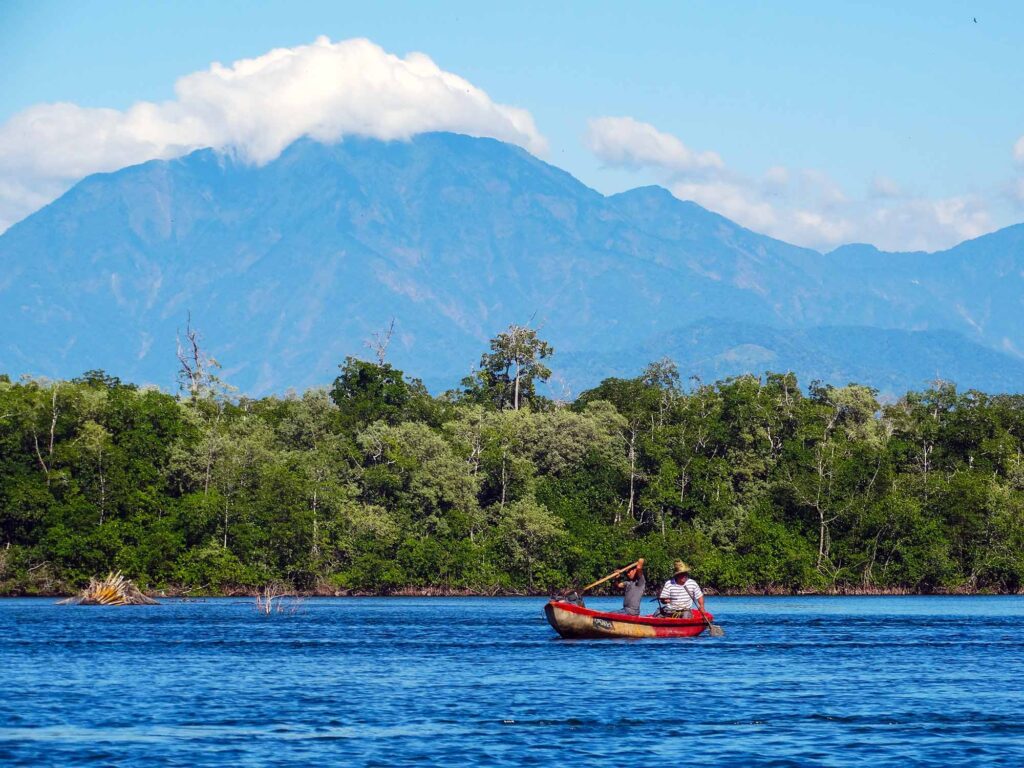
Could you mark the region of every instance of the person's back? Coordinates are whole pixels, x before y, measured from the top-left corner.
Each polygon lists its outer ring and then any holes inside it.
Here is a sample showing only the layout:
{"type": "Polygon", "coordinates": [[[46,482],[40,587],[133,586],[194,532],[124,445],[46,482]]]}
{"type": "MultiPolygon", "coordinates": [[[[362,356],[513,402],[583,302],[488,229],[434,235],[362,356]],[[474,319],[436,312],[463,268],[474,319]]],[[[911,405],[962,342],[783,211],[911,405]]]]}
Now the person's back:
{"type": "Polygon", "coordinates": [[[643,570],[644,560],[640,559],[635,567],[626,574],[626,578],[620,583],[620,587],[624,589],[623,608],[622,613],[629,615],[639,615],[642,601],[646,586],[646,578],[643,570]]]}

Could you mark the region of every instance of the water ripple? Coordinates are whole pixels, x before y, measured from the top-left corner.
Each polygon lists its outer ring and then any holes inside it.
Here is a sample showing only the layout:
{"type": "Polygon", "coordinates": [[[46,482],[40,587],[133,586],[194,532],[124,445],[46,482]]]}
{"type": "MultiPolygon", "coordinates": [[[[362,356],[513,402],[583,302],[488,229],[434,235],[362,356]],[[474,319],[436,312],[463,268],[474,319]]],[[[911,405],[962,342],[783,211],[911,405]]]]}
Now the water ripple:
{"type": "Polygon", "coordinates": [[[260,616],[247,601],[174,602],[146,609],[64,608],[42,600],[0,600],[0,662],[4,671],[4,694],[0,699],[0,763],[7,765],[337,765],[650,765],[679,763],[774,766],[1024,764],[1024,695],[1018,681],[1024,665],[1024,598],[716,598],[711,605],[728,634],[723,638],[597,642],[558,640],[542,618],[540,599],[390,599],[308,600],[296,615],[260,616]]]}

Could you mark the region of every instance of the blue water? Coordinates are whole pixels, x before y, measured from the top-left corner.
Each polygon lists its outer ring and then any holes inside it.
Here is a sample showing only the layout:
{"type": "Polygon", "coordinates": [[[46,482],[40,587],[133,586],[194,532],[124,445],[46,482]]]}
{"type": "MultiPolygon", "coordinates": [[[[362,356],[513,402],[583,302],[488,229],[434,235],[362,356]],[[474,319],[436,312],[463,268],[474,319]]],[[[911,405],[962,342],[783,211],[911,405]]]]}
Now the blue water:
{"type": "MultiPolygon", "coordinates": [[[[1024,598],[712,598],[707,602],[728,634],[723,638],[627,641],[559,641],[542,616],[542,599],[307,599],[295,612],[260,616],[249,601],[223,600],[126,608],[64,607],[47,600],[0,600],[0,763],[15,765],[537,765],[675,766],[680,765],[1024,765],[1024,598]]],[[[610,609],[616,601],[593,599],[588,606],[610,609]]]]}

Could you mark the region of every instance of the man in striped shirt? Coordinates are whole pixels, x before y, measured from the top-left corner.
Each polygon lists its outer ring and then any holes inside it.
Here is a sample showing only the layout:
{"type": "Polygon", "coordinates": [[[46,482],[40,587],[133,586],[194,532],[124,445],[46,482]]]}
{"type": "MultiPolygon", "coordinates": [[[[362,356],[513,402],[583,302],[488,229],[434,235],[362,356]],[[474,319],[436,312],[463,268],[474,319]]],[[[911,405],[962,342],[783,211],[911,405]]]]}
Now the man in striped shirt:
{"type": "Polygon", "coordinates": [[[659,595],[661,606],[658,615],[680,618],[691,618],[693,605],[697,603],[702,613],[704,612],[704,595],[698,583],[689,576],[690,569],[688,565],[682,561],[678,560],[674,563],[674,577],[666,582],[659,595]]]}

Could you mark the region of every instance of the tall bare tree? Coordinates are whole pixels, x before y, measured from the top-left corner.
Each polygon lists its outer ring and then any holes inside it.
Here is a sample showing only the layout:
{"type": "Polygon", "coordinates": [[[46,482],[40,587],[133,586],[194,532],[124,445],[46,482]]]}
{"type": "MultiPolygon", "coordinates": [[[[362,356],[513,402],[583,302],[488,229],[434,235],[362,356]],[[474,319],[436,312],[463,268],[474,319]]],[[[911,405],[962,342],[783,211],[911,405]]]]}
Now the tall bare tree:
{"type": "Polygon", "coordinates": [[[373,332],[370,340],[364,342],[364,345],[372,351],[377,359],[379,365],[384,366],[386,359],[387,351],[393,336],[396,320],[392,317],[387,327],[380,331],[373,332]]]}
{"type": "Polygon", "coordinates": [[[176,337],[178,358],[180,366],[178,376],[181,387],[189,392],[190,397],[193,401],[203,397],[212,396],[222,392],[225,387],[215,372],[221,367],[219,362],[204,351],[201,345],[201,334],[191,326],[191,314],[188,312],[184,343],[179,332],[176,337]]]}

